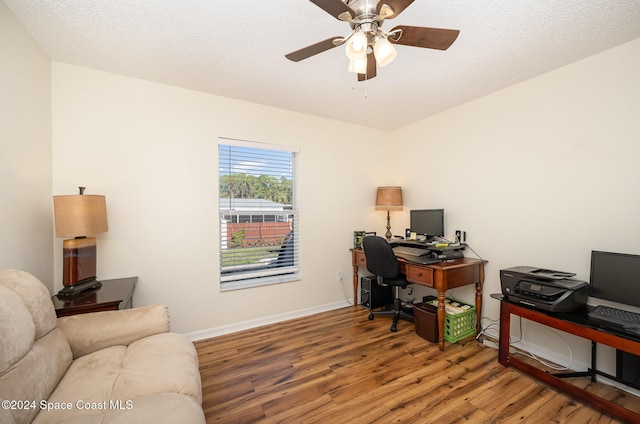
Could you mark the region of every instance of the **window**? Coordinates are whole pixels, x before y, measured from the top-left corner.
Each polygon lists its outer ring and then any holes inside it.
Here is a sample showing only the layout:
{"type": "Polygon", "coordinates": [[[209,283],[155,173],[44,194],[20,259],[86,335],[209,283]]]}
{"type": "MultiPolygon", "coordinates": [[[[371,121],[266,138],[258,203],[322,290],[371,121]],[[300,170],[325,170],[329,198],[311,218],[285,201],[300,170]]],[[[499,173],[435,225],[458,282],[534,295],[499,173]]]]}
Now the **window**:
{"type": "Polygon", "coordinates": [[[219,138],[219,190],[221,291],[299,280],[298,241],[297,223],[298,219],[295,170],[298,150],[290,147],[219,138]]]}

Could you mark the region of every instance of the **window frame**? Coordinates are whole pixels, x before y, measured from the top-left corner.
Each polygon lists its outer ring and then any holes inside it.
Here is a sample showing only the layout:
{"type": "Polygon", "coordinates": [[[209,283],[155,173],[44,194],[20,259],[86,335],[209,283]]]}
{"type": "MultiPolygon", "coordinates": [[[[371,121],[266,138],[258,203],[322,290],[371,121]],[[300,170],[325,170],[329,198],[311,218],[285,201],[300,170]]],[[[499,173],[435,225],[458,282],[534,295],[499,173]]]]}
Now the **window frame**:
{"type": "MultiPolygon", "coordinates": [[[[220,234],[219,241],[219,281],[220,291],[227,291],[296,281],[300,280],[299,251],[299,188],[298,165],[300,149],[298,147],[218,137],[218,193],[219,227],[220,234]],[[224,198],[221,194],[221,177],[226,174],[231,173],[231,163],[244,155],[238,154],[235,158],[233,152],[234,148],[259,150],[264,150],[268,157],[268,152],[291,153],[291,163],[292,199],[290,207],[276,210],[268,210],[258,207],[252,210],[245,205],[240,209],[234,209],[234,199],[230,198],[223,203],[224,198]],[[284,240],[292,243],[292,251],[286,251],[285,265],[279,265],[277,256],[274,264],[269,263],[263,267],[254,264],[229,266],[223,267],[223,252],[229,248],[225,217],[233,217],[228,223],[237,222],[240,216],[240,223],[245,216],[253,217],[259,216],[262,222],[269,222],[265,219],[268,215],[270,222],[290,222],[291,230],[284,240]],[[223,159],[228,158],[229,164],[226,169],[223,165],[223,159]],[[229,151],[222,153],[224,147],[229,147],[229,151]],[[290,219],[282,220],[283,216],[290,219]],[[294,263],[289,265],[289,260],[294,263]]],[[[284,251],[284,241],[282,245],[274,245],[280,248],[279,254],[284,251]]],[[[265,158],[258,154],[255,159],[265,158]]]]}

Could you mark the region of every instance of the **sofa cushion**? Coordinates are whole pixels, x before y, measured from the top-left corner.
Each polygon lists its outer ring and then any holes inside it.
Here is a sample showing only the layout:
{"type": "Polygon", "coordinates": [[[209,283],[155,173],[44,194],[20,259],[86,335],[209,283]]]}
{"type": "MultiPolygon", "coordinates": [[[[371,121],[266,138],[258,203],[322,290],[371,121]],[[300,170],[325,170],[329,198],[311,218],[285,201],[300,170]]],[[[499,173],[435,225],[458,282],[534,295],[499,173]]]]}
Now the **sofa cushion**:
{"type": "Polygon", "coordinates": [[[39,338],[25,357],[15,364],[5,373],[0,376],[0,398],[11,400],[31,400],[35,406],[22,409],[15,409],[11,411],[16,423],[30,423],[39,410],[40,402],[47,399],[69,367],[72,360],[69,345],[61,330],[57,328],[43,337],[39,338]]]}
{"type": "Polygon", "coordinates": [[[18,295],[13,290],[0,285],[0,375],[6,372],[9,368],[20,360],[30,351],[35,339],[35,328],[31,316],[18,295]]]}
{"type": "Polygon", "coordinates": [[[14,270],[0,270],[0,398],[8,400],[31,401],[35,407],[31,407],[11,410],[12,420],[17,423],[29,423],[38,412],[39,402],[49,396],[64,374],[71,363],[71,351],[67,340],[61,330],[56,327],[56,315],[48,291],[41,282],[26,272],[14,270]]]}
{"type": "Polygon", "coordinates": [[[168,332],[170,328],[170,322],[168,308],[163,305],[150,305],[132,309],[112,311],[105,311],[86,314],[68,316],[58,319],[58,325],[64,332],[69,342],[75,358],[88,354],[107,347],[121,345],[125,346],[137,340],[153,335],[168,332]]]}
{"type": "MultiPolygon", "coordinates": [[[[15,424],[15,420],[12,414],[10,409],[0,407],[0,423],[5,424],[15,424]]],[[[7,400],[1,397],[0,398],[0,402],[7,400]]]]}
{"type": "Polygon", "coordinates": [[[115,399],[126,400],[136,396],[167,392],[173,392],[191,396],[201,403],[202,399],[201,381],[200,377],[197,354],[193,345],[187,338],[182,335],[174,333],[166,333],[140,340],[130,345],[123,362],[123,370],[115,384],[112,397],[115,399]]]}
{"type": "Polygon", "coordinates": [[[0,270],[0,285],[8,288],[12,290],[21,298],[24,305],[31,315],[35,329],[35,340],[50,332],[57,324],[57,319],[49,291],[36,277],[24,271],[8,269],[10,270],[0,270]]]}
{"type": "Polygon", "coordinates": [[[128,346],[112,346],[80,357],[74,360],[66,374],[48,400],[52,404],[73,404],[72,409],[41,411],[33,423],[65,423],[74,416],[87,418],[87,422],[117,422],[112,405],[131,405],[131,412],[126,416],[135,415],[138,409],[143,416],[152,412],[143,412],[142,405],[156,402],[150,399],[157,395],[173,393],[180,397],[173,399],[174,403],[186,403],[187,410],[194,404],[201,405],[201,382],[199,373],[197,356],[193,344],[183,336],[175,333],[165,333],[144,338],[132,343],[128,346]],[[82,409],[83,405],[104,405],[106,408],[92,408],[82,409]],[[80,400],[81,405],[76,404],[80,400]]]}

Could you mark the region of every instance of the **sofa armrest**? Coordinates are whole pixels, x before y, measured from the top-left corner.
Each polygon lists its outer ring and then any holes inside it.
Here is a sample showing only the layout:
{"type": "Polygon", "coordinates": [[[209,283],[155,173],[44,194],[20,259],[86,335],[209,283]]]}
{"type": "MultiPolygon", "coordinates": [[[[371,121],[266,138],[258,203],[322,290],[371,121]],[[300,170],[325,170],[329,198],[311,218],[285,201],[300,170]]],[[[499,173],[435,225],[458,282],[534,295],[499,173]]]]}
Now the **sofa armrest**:
{"type": "Polygon", "coordinates": [[[170,327],[170,321],[168,307],[163,305],[152,305],[143,307],[114,311],[106,311],[75,315],[58,318],[58,326],[62,329],[70,344],[74,359],[92,352],[112,346],[121,345],[128,345],[137,340],[153,335],[168,332],[170,327]]]}

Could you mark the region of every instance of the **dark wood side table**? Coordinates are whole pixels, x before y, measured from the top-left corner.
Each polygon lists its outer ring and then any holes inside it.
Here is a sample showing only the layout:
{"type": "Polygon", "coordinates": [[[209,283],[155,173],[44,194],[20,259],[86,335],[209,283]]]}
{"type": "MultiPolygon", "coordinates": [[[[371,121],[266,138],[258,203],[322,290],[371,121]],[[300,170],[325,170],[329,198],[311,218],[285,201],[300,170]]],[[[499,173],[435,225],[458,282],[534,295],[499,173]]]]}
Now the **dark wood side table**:
{"type": "MultiPolygon", "coordinates": [[[[635,335],[621,331],[613,326],[609,329],[601,328],[603,324],[589,320],[585,308],[572,313],[552,313],[509,302],[500,294],[492,294],[491,297],[500,300],[500,329],[498,357],[499,363],[506,367],[510,366],[518,369],[608,414],[630,423],[640,423],[640,411],[628,409],[620,403],[616,403],[616,399],[605,398],[593,391],[588,390],[588,386],[581,384],[575,384],[564,377],[590,377],[592,381],[596,381],[596,374],[616,378],[598,370],[595,357],[597,351],[596,344],[602,344],[636,355],[640,355],[640,338],[635,335]],[[526,319],[591,341],[592,348],[591,355],[591,367],[585,372],[552,373],[531,364],[511,354],[509,343],[511,315],[519,316],[526,319]]],[[[632,406],[633,401],[626,404],[632,406]]]]}
{"type": "Polygon", "coordinates": [[[102,287],[94,290],[89,290],[72,297],[60,297],[56,294],[52,298],[57,317],[93,312],[126,309],[132,308],[132,299],[135,287],[138,277],[123,278],[108,280],[102,280],[102,287]]]}

